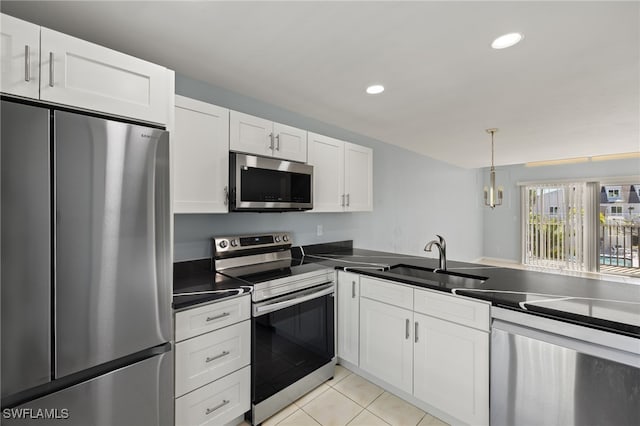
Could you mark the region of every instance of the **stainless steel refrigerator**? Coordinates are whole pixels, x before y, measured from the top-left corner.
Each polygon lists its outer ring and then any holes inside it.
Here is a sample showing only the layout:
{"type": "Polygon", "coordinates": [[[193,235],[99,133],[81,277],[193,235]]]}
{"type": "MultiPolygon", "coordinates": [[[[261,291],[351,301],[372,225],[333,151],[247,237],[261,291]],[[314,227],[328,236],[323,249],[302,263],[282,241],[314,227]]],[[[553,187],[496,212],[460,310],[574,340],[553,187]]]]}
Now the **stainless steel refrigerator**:
{"type": "Polygon", "coordinates": [[[171,283],[168,131],[40,105],[3,99],[0,112],[1,219],[1,359],[2,424],[53,424],[78,425],[173,425],[173,364],[171,348],[171,283]]]}

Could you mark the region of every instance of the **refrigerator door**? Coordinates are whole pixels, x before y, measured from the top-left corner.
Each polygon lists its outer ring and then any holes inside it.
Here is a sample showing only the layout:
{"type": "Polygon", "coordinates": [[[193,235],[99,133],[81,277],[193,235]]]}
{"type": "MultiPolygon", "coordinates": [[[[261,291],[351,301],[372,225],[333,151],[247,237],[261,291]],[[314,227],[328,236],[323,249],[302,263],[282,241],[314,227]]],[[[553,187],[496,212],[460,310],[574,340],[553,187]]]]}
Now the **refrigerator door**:
{"type": "Polygon", "coordinates": [[[163,343],[171,340],[171,285],[169,181],[169,153],[168,132],[160,130],[65,112],[55,111],[55,200],[56,221],[54,233],[56,252],[55,285],[55,377],[59,378],[163,343]]]}
{"type": "Polygon", "coordinates": [[[51,369],[50,357],[51,353],[51,301],[51,245],[50,232],[51,228],[49,122],[48,110],[2,100],[1,108],[0,168],[1,172],[0,232],[1,242],[0,290],[1,294],[1,398],[50,381],[51,369]]]}
{"type": "Polygon", "coordinates": [[[32,401],[17,407],[3,410],[3,426],[30,425],[46,426],[51,425],[80,426],[169,426],[174,424],[172,388],[173,365],[172,352],[166,352],[63,390],[32,401]]]}

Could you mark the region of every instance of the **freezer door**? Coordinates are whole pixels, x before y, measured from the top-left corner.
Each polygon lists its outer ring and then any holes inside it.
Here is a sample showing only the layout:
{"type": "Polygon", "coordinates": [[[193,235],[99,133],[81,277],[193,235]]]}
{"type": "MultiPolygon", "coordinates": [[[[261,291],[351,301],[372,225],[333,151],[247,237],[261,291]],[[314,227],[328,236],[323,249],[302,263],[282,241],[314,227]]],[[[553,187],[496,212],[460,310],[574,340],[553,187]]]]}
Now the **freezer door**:
{"type": "Polygon", "coordinates": [[[173,406],[172,385],[173,367],[172,352],[166,352],[140,362],[109,373],[19,406],[2,411],[2,426],[31,425],[45,426],[52,425],[79,426],[169,426],[173,424],[173,406]]]}
{"type": "Polygon", "coordinates": [[[169,186],[169,155],[168,132],[160,130],[65,112],[55,111],[55,238],[56,256],[55,279],[55,374],[57,378],[170,341],[171,280],[169,186]]]}
{"type": "Polygon", "coordinates": [[[1,264],[0,268],[1,310],[1,398],[50,381],[51,331],[51,236],[49,117],[46,109],[5,101],[1,101],[1,136],[0,141],[1,199],[0,206],[1,264]]]}

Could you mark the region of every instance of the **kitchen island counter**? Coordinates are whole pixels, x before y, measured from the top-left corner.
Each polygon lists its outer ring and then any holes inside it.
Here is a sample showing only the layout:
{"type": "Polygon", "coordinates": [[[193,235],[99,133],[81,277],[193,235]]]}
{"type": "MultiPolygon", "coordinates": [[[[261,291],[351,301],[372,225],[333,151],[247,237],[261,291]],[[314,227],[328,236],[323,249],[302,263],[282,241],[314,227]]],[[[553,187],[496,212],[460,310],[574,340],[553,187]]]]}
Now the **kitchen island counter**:
{"type": "Polygon", "coordinates": [[[423,268],[438,269],[438,259],[421,257],[354,248],[347,241],[325,245],[307,246],[293,252],[304,262],[320,263],[334,268],[429,289],[490,301],[491,305],[558,319],[564,321],[640,338],[640,285],[549,273],[491,266],[448,260],[447,271],[486,277],[486,280],[467,280],[461,285],[459,280],[451,280],[447,275],[433,274],[433,279],[424,279],[396,274],[389,268],[399,264],[423,268]]]}

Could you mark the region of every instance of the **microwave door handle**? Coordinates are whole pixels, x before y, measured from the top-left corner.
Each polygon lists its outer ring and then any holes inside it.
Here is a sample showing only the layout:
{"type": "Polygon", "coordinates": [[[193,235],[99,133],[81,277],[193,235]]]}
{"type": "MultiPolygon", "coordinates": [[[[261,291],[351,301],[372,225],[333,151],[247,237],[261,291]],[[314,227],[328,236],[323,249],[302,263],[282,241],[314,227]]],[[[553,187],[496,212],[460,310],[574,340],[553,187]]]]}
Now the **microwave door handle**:
{"type": "Polygon", "coordinates": [[[330,286],[324,287],[320,290],[300,297],[289,299],[279,302],[266,303],[254,306],[254,317],[257,317],[282,309],[311,300],[334,293],[334,286],[332,283],[330,286]]]}

